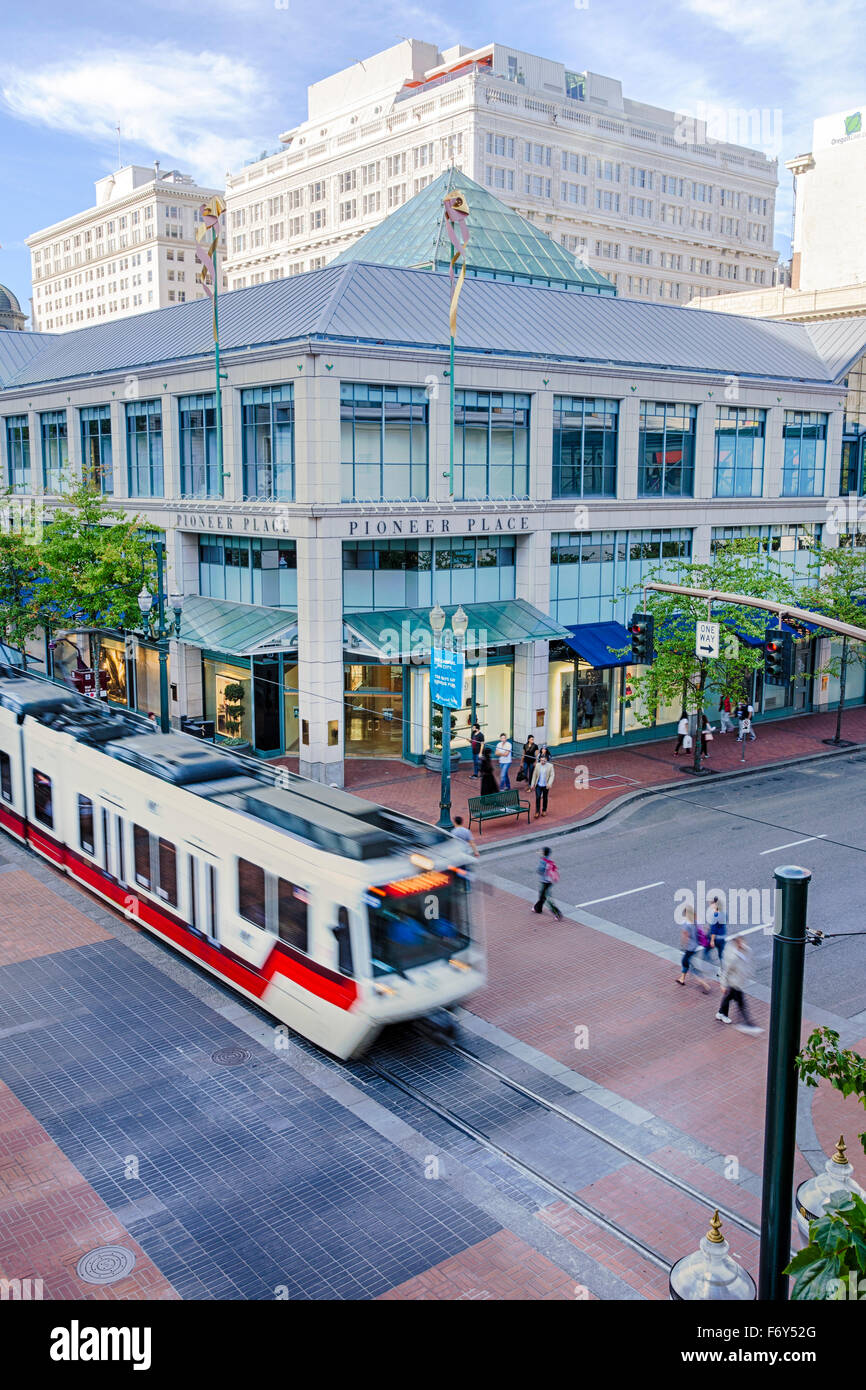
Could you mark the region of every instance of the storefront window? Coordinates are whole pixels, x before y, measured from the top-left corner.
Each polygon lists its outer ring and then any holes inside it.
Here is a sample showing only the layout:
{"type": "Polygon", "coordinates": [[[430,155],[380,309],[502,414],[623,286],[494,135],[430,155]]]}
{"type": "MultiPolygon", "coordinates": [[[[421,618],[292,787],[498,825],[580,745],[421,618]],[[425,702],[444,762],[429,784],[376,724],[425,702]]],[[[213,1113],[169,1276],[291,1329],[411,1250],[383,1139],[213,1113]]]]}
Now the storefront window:
{"type": "Polygon", "coordinates": [[[252,742],[253,712],[250,676],[250,669],[212,659],[204,659],[204,685],[206,717],[214,719],[217,735],[229,739],[240,739],[252,742]]]}
{"type": "Polygon", "coordinates": [[[124,641],[102,636],[99,643],[99,670],[107,674],[107,697],[110,702],[125,705],[129,703],[129,696],[127,676],[126,649],[124,641]]]}
{"type": "Polygon", "coordinates": [[[294,500],[294,420],[293,385],[288,383],[245,390],[241,394],[243,439],[243,487],[245,500],[294,500]]]}
{"type": "Polygon", "coordinates": [[[222,482],[217,444],[217,427],[215,394],[182,396],[179,400],[180,478],[181,497],[216,498],[222,496],[222,482]]]}
{"type": "Polygon", "coordinates": [[[464,391],[455,392],[454,497],[458,499],[522,498],[529,496],[529,394],[464,391]]]}
{"type": "Polygon", "coordinates": [[[110,405],[81,408],[80,415],[82,442],[82,476],[105,495],[113,494],[113,466],[110,405]]]}
{"type": "MultiPolygon", "coordinates": [[[[476,719],[481,726],[486,742],[495,744],[503,730],[522,744],[530,730],[513,730],[513,659],[484,667],[467,666],[464,677],[463,705],[453,712],[457,723],[452,738],[452,746],[455,750],[469,747],[472,723],[476,719]]],[[[421,694],[428,712],[426,752],[429,747],[429,712],[433,710],[430,698],[429,670],[425,668],[421,673],[421,694]]]]}
{"type": "Polygon", "coordinates": [[[553,454],[553,497],[616,496],[616,461],[618,418],[618,401],[612,400],[559,396],[554,396],[553,454]]]}
{"type": "Polygon", "coordinates": [[[660,496],[693,497],[695,432],[697,413],[696,405],[642,402],[639,445],[638,495],[647,497],[660,496]]]}
{"type": "Polygon", "coordinates": [[[761,496],[763,483],[763,466],[766,411],[737,407],[716,407],[716,421],[715,496],[761,496]]]}
{"type": "Polygon", "coordinates": [[[428,492],[428,404],[424,388],[341,383],[342,500],[374,501],[402,499],[426,499],[428,492]]]}
{"type": "Polygon", "coordinates": [[[30,445],[28,416],[6,417],[6,430],[7,454],[10,486],[13,492],[25,492],[30,490],[30,445]]]}
{"type": "Polygon", "coordinates": [[[64,478],[68,465],[67,414],[64,410],[43,412],[40,416],[42,439],[42,456],[43,484],[45,492],[55,494],[62,491],[64,478]]]}
{"type": "Polygon", "coordinates": [[[285,753],[299,752],[299,730],[300,720],[299,679],[297,662],[290,666],[286,657],[283,682],[284,694],[284,731],[285,753]]]}
{"type": "MultiPolygon", "coordinates": [[[[846,670],[845,698],[846,704],[850,701],[862,701],[866,692],[866,666],[863,662],[851,659],[851,651],[858,644],[848,643],[849,657],[846,670]]],[[[829,674],[819,678],[822,686],[821,693],[822,700],[827,700],[831,706],[838,704],[840,693],[840,679],[838,675],[829,674]]],[[[833,639],[830,644],[832,656],[838,661],[841,655],[842,645],[841,639],[833,639]]]]}
{"type": "MultiPolygon", "coordinates": [[[[159,654],[155,648],[147,646],[139,642],[136,647],[135,677],[136,681],[136,708],[142,712],[159,712],[161,707],[159,654]]],[[[171,681],[171,658],[169,653],[167,665],[167,681],[171,681]]]]}
{"type": "Polygon", "coordinates": [[[344,707],[345,751],[347,756],[383,756],[401,757],[403,749],[403,686],[404,668],[399,665],[346,663],[344,670],[344,707]]]}
{"type": "Polygon", "coordinates": [[[603,736],[608,733],[611,692],[612,683],[618,680],[618,668],[593,668],[562,644],[554,644],[551,649],[548,684],[548,741],[552,747],[577,740],[603,736]]]}
{"type": "Polygon", "coordinates": [[[784,432],[784,453],[782,483],[782,496],[822,496],[824,488],[824,469],[826,444],[827,414],[814,412],[785,411],[784,432]]]}

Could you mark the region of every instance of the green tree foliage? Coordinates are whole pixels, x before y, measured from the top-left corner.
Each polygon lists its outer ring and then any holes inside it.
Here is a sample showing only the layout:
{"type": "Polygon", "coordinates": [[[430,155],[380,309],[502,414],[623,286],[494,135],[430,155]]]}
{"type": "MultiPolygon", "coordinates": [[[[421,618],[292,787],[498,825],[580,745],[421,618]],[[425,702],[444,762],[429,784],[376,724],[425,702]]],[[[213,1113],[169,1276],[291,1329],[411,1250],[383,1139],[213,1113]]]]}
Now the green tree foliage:
{"type": "MultiPolygon", "coordinates": [[[[816,1088],[820,1079],[825,1079],[845,1097],[854,1094],[866,1109],[866,1060],[852,1050],[839,1048],[839,1034],[828,1027],[819,1027],[812,1032],[796,1060],[800,1078],[808,1086],[816,1088]]],[[[858,1136],[866,1154],[866,1130],[858,1136]]]]}
{"type": "MultiPolygon", "coordinates": [[[[636,718],[646,726],[654,723],[656,707],[679,702],[687,713],[695,715],[698,734],[693,741],[694,770],[701,771],[700,717],[706,711],[709,688],[713,687],[716,699],[726,695],[737,701],[747,695],[752,673],[763,666],[763,649],[740,642],[733,629],[762,641],[769,619],[767,612],[737,604],[713,602],[711,618],[721,624],[719,659],[701,658],[695,654],[696,623],[708,619],[707,599],[648,591],[640,608],[652,614],[655,625],[655,661],[632,679],[632,688],[637,701],[636,718]]],[[[686,587],[712,590],[783,602],[794,602],[795,592],[790,578],[781,568],[768,565],[759,559],[757,542],[748,538],[735,540],[719,548],[709,562],[694,562],[680,567],[676,582],[686,587]]],[[[646,577],[652,581],[672,582],[669,570],[658,568],[646,577]]],[[[635,597],[643,591],[639,586],[629,592],[635,597]]]]}
{"type": "Polygon", "coordinates": [[[137,628],[141,620],[137,599],[143,580],[153,589],[154,556],[151,543],[141,536],[139,519],[120,511],[107,509],[102,494],[85,483],[69,494],[67,505],[60,507],[46,528],[42,548],[42,561],[48,580],[45,597],[64,621],[92,628],[137,628]]]}
{"type": "Polygon", "coordinates": [[[45,587],[38,582],[43,575],[39,548],[28,535],[16,530],[0,531],[0,633],[5,644],[23,651],[26,640],[36,632],[41,624],[40,608],[41,590],[45,587]]]}
{"type": "MultiPolygon", "coordinates": [[[[843,622],[862,627],[866,625],[866,608],[860,605],[866,597],[866,551],[846,548],[835,548],[817,551],[810,569],[814,585],[800,596],[799,606],[822,612],[843,622]]],[[[860,664],[866,657],[866,643],[844,636],[841,640],[841,651],[830,659],[816,674],[831,674],[839,679],[840,689],[834,742],[840,743],[847,673],[852,663],[860,664]]]]}

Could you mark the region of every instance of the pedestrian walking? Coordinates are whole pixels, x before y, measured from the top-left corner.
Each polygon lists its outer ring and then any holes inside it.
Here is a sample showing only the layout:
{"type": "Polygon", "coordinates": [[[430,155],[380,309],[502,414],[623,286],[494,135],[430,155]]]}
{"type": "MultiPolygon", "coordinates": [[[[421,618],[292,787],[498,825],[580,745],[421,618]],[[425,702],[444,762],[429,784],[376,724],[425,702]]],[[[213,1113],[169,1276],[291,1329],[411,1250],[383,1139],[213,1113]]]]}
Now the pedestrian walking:
{"type": "Polygon", "coordinates": [[[154,711],[149,712],[147,717],[150,724],[155,730],[159,729],[159,719],[154,711]]]}
{"type": "Polygon", "coordinates": [[[692,744],[689,728],[689,718],[687,712],[683,710],[677,726],[677,742],[675,748],[675,756],[678,756],[681,750],[687,751],[691,748],[692,744]]]}
{"type": "Polygon", "coordinates": [[[511,789],[509,774],[513,754],[512,743],[504,731],[496,748],[496,755],[500,769],[500,784],[499,789],[503,791],[511,789]]]}
{"type": "Polygon", "coordinates": [[[720,725],[720,733],[726,733],[733,730],[735,726],[732,719],[732,703],[729,696],[724,696],[720,701],[719,705],[720,725]]]}
{"type": "Polygon", "coordinates": [[[522,762],[521,769],[517,776],[517,781],[525,781],[531,784],[533,772],[539,755],[539,749],[532,734],[530,734],[523,747],[522,762]]]}
{"type": "Polygon", "coordinates": [[[701,718],[701,752],[703,757],[710,757],[707,744],[713,741],[714,727],[710,723],[706,713],[702,711],[701,718]]]}
{"type": "Polygon", "coordinates": [[[472,727],[470,742],[473,760],[473,772],[472,776],[476,778],[480,776],[481,762],[481,757],[484,745],[484,734],[476,720],[472,727]]]}
{"type": "Polygon", "coordinates": [[[555,767],[546,754],[541,754],[533,770],[530,785],[535,794],[535,819],[539,818],[539,815],[546,816],[548,808],[548,796],[555,778],[555,767]]]}
{"type": "Polygon", "coordinates": [[[451,833],[452,837],[466,844],[476,857],[479,857],[479,851],[474,838],[471,832],[464,824],[463,817],[459,815],[454,817],[454,827],[451,833]]]}
{"type": "Polygon", "coordinates": [[[752,1034],[761,1033],[763,1029],[755,1024],[748,1011],[744,990],[749,981],[749,960],[751,953],[747,944],[742,936],[734,936],[732,943],[732,950],[728,951],[722,967],[722,985],[724,992],[716,1018],[720,1022],[730,1025],[729,1009],[732,1001],[738,1005],[743,1022],[738,1027],[740,1031],[752,1034]]]}
{"type": "Polygon", "coordinates": [[[741,742],[747,737],[754,741],[756,736],[752,727],[752,719],[753,709],[752,705],[743,701],[737,708],[738,734],[737,743],[741,742]]]}
{"type": "Polygon", "coordinates": [[[480,774],[481,778],[480,795],[496,794],[499,790],[499,784],[493,762],[492,750],[490,745],[484,745],[480,763],[480,774]]]}
{"type": "Polygon", "coordinates": [[[712,949],[716,950],[720,969],[722,967],[727,935],[727,925],[725,911],[718,896],[713,896],[710,901],[710,908],[707,919],[708,939],[708,944],[704,951],[704,958],[710,961],[712,949]]]}
{"type": "Polygon", "coordinates": [[[699,950],[701,945],[698,934],[694,911],[687,906],[683,911],[686,919],[682,932],[681,943],[683,951],[681,962],[681,973],[675,982],[685,987],[686,977],[690,970],[697,975],[704,993],[710,993],[711,986],[702,978],[701,973],[692,964],[693,958],[699,950]]]}
{"type": "Polygon", "coordinates": [[[551,892],[553,885],[559,881],[559,874],[557,866],[551,857],[551,847],[545,847],[542,851],[536,870],[540,888],[539,897],[533,908],[535,913],[542,914],[545,902],[550,908],[556,920],[561,920],[563,914],[552,899],[551,892]]]}

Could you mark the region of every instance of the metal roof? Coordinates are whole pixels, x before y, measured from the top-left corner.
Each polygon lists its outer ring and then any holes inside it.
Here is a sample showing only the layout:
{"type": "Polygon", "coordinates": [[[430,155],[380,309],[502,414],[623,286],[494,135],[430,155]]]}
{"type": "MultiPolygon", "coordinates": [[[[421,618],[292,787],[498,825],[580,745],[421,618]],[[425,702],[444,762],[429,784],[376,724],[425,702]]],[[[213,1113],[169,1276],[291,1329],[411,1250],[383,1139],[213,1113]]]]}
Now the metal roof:
{"type": "MultiPolygon", "coordinates": [[[[557,638],[565,640],[571,636],[570,630],[522,599],[466,604],[464,609],[469,619],[466,641],[469,649],[481,651],[489,648],[557,638]]],[[[417,659],[419,649],[429,653],[432,643],[429,608],[344,612],[344,624],[348,631],[379,656],[396,661],[417,659]],[[399,657],[394,654],[398,644],[401,650],[399,657]]],[[[448,619],[456,612],[458,605],[442,605],[448,619]]]]}
{"type": "Polygon", "coordinates": [[[866,315],[822,321],[810,321],[805,324],[813,344],[832,372],[835,380],[841,381],[853,365],[866,351],[866,315]]]}
{"type": "Polygon", "coordinates": [[[453,166],[337,256],[332,264],[343,264],[355,261],[412,268],[448,270],[452,252],[444,214],[443,198],[451,191],[464,193],[469,207],[468,223],[469,237],[465,258],[467,276],[504,279],[513,283],[536,284],[579,292],[601,293],[615,297],[616,290],[612,282],[580,261],[500,199],[453,166]]]}
{"type": "Polygon", "coordinates": [[[181,622],[180,640],[203,649],[244,656],[289,649],[292,636],[296,635],[297,612],[255,605],[241,604],[191,594],[184,599],[181,622]]]}
{"type": "Polygon", "coordinates": [[[5,387],[8,381],[25,367],[46,345],[55,340],[57,335],[7,329],[0,329],[0,388],[5,387]]]}
{"type": "MultiPolygon", "coordinates": [[[[467,279],[462,291],[458,319],[457,352],[528,359],[592,369],[605,366],[676,371],[826,385],[840,380],[838,350],[829,333],[814,335],[815,325],[748,318],[733,314],[707,314],[680,307],[480,279],[467,279]]],[[[248,347],[283,346],[289,351],[311,340],[324,345],[346,343],[413,349],[421,347],[447,350],[450,283],[446,273],[350,262],[220,295],[220,340],[224,364],[230,368],[248,347]]],[[[198,300],[59,335],[3,334],[3,339],[41,339],[41,348],[6,383],[7,390],[95,377],[102,373],[126,374],[183,362],[211,362],[213,346],[210,301],[198,300]]]]}

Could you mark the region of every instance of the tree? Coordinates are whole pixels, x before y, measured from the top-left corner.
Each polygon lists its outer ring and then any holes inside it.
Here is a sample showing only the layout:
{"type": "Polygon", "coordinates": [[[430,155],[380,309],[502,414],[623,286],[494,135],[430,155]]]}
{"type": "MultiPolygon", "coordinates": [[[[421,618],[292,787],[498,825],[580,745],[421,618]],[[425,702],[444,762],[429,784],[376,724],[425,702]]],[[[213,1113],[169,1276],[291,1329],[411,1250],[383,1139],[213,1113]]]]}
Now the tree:
{"type": "Polygon", "coordinates": [[[152,544],[141,535],[139,518],[107,508],[102,495],[87,480],[71,492],[65,504],[58,509],[45,529],[42,554],[47,580],[45,596],[55,614],[67,622],[91,629],[123,629],[139,627],[141,619],[137,597],[143,582],[152,581],[155,559],[152,544]]]}
{"type": "MultiPolygon", "coordinates": [[[[819,1219],[810,1223],[808,1244],[796,1255],[784,1272],[796,1276],[791,1297],[796,1300],[842,1299],[850,1296],[858,1281],[866,1279],[866,1202],[855,1193],[841,1189],[830,1197],[830,1205],[819,1219]]],[[[866,1060],[851,1049],[839,1049],[839,1033],[820,1026],[812,1032],[796,1060],[800,1078],[808,1086],[817,1087],[821,1078],[827,1080],[844,1096],[855,1095],[866,1109],[866,1060]]],[[[866,1134],[866,1130],[858,1135],[866,1153],[866,1134]]]]}
{"type": "MultiPolygon", "coordinates": [[[[866,625],[866,552],[846,548],[833,548],[818,551],[810,568],[816,584],[801,596],[799,606],[830,614],[839,621],[860,626],[866,625]]],[[[866,647],[862,641],[843,636],[841,651],[837,656],[832,656],[818,674],[831,674],[838,677],[840,684],[835,735],[832,742],[840,745],[847,673],[851,662],[862,663],[866,657],[866,647]]]]}
{"type": "MultiPolygon", "coordinates": [[[[763,644],[768,618],[766,611],[735,604],[713,602],[711,618],[721,624],[719,658],[697,657],[695,650],[696,623],[708,619],[707,599],[648,591],[641,607],[654,617],[656,657],[652,664],[632,679],[633,692],[641,703],[634,713],[641,724],[652,725],[657,706],[681,700],[683,709],[697,717],[692,767],[697,774],[701,769],[701,723],[708,687],[712,685],[719,695],[740,699],[747,693],[750,675],[763,666],[763,644]],[[751,646],[738,638],[738,632],[762,644],[751,646]]],[[[791,580],[780,568],[754,562],[759,550],[756,540],[737,539],[718,549],[710,562],[696,562],[680,567],[677,582],[686,587],[715,590],[782,602],[793,601],[794,591],[791,580]]],[[[650,572],[648,579],[672,583],[669,570],[660,568],[650,572]]],[[[641,592],[637,585],[631,595],[641,592]]]]}
{"type": "Polygon", "coordinates": [[[5,643],[24,652],[26,640],[34,635],[41,625],[40,603],[43,573],[39,547],[25,534],[19,530],[0,531],[0,632],[5,643]]]}

